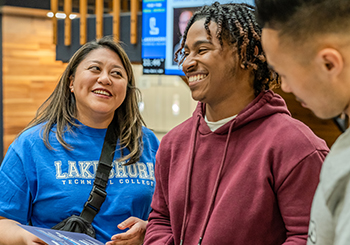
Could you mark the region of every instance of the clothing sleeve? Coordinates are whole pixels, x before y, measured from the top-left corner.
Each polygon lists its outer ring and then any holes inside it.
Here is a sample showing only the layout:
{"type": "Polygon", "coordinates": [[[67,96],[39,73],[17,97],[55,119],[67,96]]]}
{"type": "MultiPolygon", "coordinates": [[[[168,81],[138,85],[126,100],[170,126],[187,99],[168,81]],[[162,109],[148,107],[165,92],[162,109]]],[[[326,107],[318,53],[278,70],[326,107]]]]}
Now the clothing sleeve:
{"type": "Polygon", "coordinates": [[[350,209],[347,207],[350,207],[350,176],[347,175],[338,181],[337,186],[333,192],[329,197],[326,202],[328,207],[334,218],[335,230],[334,245],[345,245],[349,244],[350,238],[350,232],[349,234],[350,226],[350,209]]]}
{"type": "Polygon", "coordinates": [[[311,206],[314,194],[316,190],[319,180],[319,174],[324,160],[326,156],[327,152],[323,151],[318,151],[316,150],[298,163],[290,172],[283,182],[278,188],[277,193],[276,191],[281,214],[283,218],[285,225],[287,237],[286,241],[282,244],[287,245],[302,245],[306,244],[310,217],[311,206]]]}
{"type": "MultiPolygon", "coordinates": [[[[167,178],[162,174],[161,165],[165,163],[160,160],[160,151],[158,151],[156,159],[155,175],[156,183],[155,190],[152,201],[151,206],[152,210],[149,216],[149,222],[147,226],[145,238],[144,245],[170,245],[174,244],[173,236],[171,227],[169,210],[166,197],[167,191],[167,187],[165,184],[167,178]]],[[[165,173],[167,177],[169,173],[165,173]]]]}
{"type": "Polygon", "coordinates": [[[1,188],[0,203],[0,216],[15,220],[25,225],[28,221],[30,216],[29,214],[31,209],[29,204],[31,199],[28,182],[25,174],[26,172],[23,167],[22,161],[11,146],[10,146],[0,168],[0,184],[1,188]]]}

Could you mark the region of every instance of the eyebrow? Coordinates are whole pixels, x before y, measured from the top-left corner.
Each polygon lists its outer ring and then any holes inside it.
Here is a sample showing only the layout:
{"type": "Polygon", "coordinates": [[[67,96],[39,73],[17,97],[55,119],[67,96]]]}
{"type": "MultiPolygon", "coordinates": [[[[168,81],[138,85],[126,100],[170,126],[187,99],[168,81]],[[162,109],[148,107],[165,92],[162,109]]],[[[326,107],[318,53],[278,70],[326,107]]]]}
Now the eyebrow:
{"type": "MultiPolygon", "coordinates": [[[[102,64],[104,63],[98,60],[89,60],[89,62],[94,62],[95,63],[102,64]]],[[[114,68],[118,68],[126,70],[123,66],[115,65],[113,65],[114,68]]]]}
{"type": "MultiPolygon", "coordinates": [[[[212,41],[208,40],[200,40],[196,41],[193,45],[195,47],[200,46],[202,44],[213,44],[212,41]]],[[[184,48],[188,48],[188,46],[189,45],[185,44],[184,48]]]]}

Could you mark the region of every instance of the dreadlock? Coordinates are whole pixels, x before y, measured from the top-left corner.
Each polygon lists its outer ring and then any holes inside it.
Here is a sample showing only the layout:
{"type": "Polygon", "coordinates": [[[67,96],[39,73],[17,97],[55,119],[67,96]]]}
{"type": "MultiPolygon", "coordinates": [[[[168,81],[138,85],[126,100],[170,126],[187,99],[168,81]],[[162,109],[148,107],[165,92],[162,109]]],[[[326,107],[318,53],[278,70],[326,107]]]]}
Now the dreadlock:
{"type": "Polygon", "coordinates": [[[184,55],[184,47],[187,37],[188,31],[192,24],[198,20],[205,19],[204,26],[209,37],[212,38],[209,27],[211,21],[215,22],[217,25],[216,39],[217,37],[222,47],[223,45],[223,40],[227,41],[231,44],[236,44],[238,52],[240,64],[243,69],[252,68],[255,76],[254,83],[255,95],[259,94],[261,91],[275,88],[280,84],[280,80],[277,74],[269,68],[261,44],[261,30],[255,18],[254,11],[254,7],[248,4],[243,3],[239,4],[238,3],[222,4],[216,2],[211,5],[206,5],[196,12],[189,21],[186,28],[182,39],[181,46],[175,53],[175,61],[182,65],[185,58],[184,55]]]}

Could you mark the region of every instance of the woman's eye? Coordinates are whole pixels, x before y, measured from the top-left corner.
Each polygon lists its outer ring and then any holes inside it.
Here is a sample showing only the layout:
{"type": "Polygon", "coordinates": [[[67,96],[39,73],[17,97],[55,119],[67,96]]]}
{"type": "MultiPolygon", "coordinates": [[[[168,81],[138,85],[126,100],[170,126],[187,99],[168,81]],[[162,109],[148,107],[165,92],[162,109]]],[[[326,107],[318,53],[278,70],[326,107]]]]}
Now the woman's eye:
{"type": "Polygon", "coordinates": [[[100,70],[98,66],[91,66],[90,65],[89,70],[95,71],[99,71],[100,70]]]}
{"type": "Polygon", "coordinates": [[[112,74],[116,76],[122,76],[122,73],[119,71],[112,71],[112,74]]]}

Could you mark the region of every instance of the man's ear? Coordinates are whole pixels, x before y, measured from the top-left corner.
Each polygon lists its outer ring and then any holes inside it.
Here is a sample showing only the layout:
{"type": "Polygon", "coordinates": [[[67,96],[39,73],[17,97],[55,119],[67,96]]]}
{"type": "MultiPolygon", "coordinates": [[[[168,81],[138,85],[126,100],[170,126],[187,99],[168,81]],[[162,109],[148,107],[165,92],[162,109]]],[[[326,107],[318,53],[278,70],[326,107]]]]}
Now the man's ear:
{"type": "Polygon", "coordinates": [[[254,56],[257,56],[259,53],[259,47],[257,46],[255,46],[254,51],[254,56]]]}
{"type": "Polygon", "coordinates": [[[321,66],[322,71],[331,76],[335,76],[339,75],[342,71],[344,66],[344,62],[343,58],[341,54],[338,50],[331,48],[327,48],[320,50],[317,55],[316,60],[321,66]]]}

